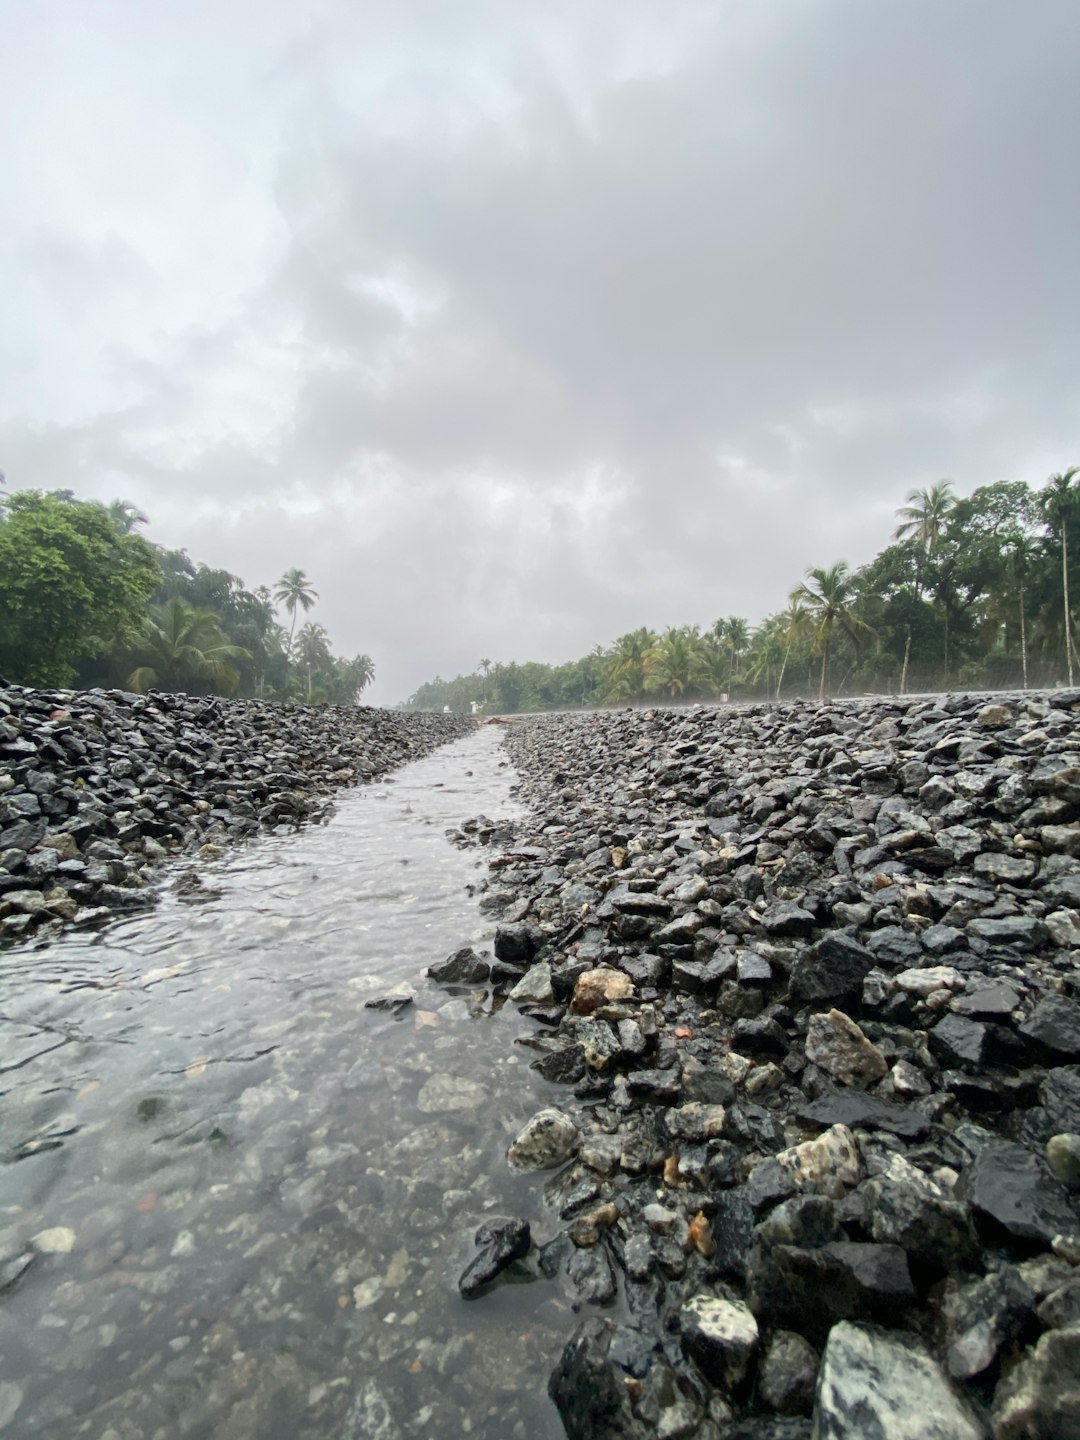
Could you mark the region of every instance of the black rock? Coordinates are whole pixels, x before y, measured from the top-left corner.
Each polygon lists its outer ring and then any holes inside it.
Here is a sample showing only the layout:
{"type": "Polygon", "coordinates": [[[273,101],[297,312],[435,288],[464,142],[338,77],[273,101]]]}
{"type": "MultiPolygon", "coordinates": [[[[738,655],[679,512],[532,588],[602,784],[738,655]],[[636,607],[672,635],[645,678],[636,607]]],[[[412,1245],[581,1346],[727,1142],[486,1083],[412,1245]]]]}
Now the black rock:
{"type": "Polygon", "coordinates": [[[630,1327],[620,1327],[607,1320],[591,1318],[582,1323],[570,1338],[549,1380],[548,1393],[559,1413],[568,1440],[642,1440],[655,1431],[638,1422],[631,1411],[626,1377],[637,1378],[646,1372],[653,1345],[648,1336],[640,1339],[620,1335],[630,1327]]]}
{"type": "Polygon", "coordinates": [[[789,901],[779,901],[768,907],[761,917],[761,925],[769,935],[777,937],[800,936],[809,934],[817,925],[813,914],[801,906],[789,901]]]}
{"type": "Polygon", "coordinates": [[[582,1079],[586,1071],[586,1065],[584,1049],[580,1044],[573,1044],[545,1054],[531,1064],[531,1068],[547,1081],[562,1084],[575,1084],[582,1079]]]}
{"type": "Polygon", "coordinates": [[[919,1139],[929,1132],[932,1123],[921,1112],[894,1104],[864,1092],[840,1091],[823,1095],[811,1103],[801,1106],[798,1112],[799,1118],[824,1128],[840,1123],[854,1129],[881,1130],[909,1139],[919,1139]]]}
{"type": "Polygon", "coordinates": [[[1029,1044],[1034,1058],[1049,1065],[1057,1065],[1080,1060],[1080,1004],[1061,995],[1051,995],[1039,1001],[1029,1017],[1019,1028],[1019,1032],[1029,1044]]]}
{"type": "Polygon", "coordinates": [[[528,1221],[506,1218],[491,1218],[479,1227],[474,1238],[479,1251],[463,1272],[458,1283],[460,1293],[466,1298],[474,1298],[513,1263],[527,1255],[531,1247],[531,1231],[528,1221]]]}
{"type": "Polygon", "coordinates": [[[781,1283],[763,1306],[761,1296],[751,1289],[751,1302],[756,1314],[785,1319],[795,1329],[817,1343],[822,1342],[835,1322],[846,1319],[867,1319],[895,1323],[898,1310],[917,1301],[904,1250],[895,1245],[837,1241],[815,1249],[790,1246],[773,1246],[769,1256],[781,1283]]]}
{"type": "Polygon", "coordinates": [[[992,1239],[1007,1237],[1027,1247],[1049,1247],[1057,1235],[1071,1236],[1080,1233],[1080,1215],[1065,1188],[1053,1178],[1042,1159],[1020,1145],[997,1140],[985,1146],[961,1178],[963,1191],[980,1223],[992,1239]]]}
{"type": "Polygon", "coordinates": [[[825,935],[800,955],[791,971],[791,987],[794,994],[806,1001],[830,1000],[839,1003],[840,997],[860,992],[865,976],[876,964],[874,954],[843,932],[833,932],[825,935]]]}
{"type": "Polygon", "coordinates": [[[543,932],[536,926],[525,921],[497,927],[494,942],[494,949],[496,957],[507,964],[523,969],[528,967],[545,940],[543,932]]]}
{"type": "Polygon", "coordinates": [[[470,948],[462,948],[445,960],[430,967],[427,972],[428,977],[438,985],[471,985],[483,983],[489,979],[491,969],[490,964],[470,948]]]}
{"type": "Polygon", "coordinates": [[[928,1040],[931,1053],[943,1064],[976,1070],[983,1066],[987,1058],[988,1030],[986,1025],[959,1015],[948,1013],[929,1032],[928,1040]]]}

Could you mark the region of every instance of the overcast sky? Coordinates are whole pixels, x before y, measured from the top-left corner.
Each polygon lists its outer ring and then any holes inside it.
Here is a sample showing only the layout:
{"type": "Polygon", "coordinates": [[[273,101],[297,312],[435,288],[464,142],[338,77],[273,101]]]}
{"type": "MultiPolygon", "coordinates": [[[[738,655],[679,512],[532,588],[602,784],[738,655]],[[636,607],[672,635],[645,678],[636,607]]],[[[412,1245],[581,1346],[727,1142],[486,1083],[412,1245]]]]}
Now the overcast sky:
{"type": "Polygon", "coordinates": [[[377,702],[400,700],[426,678],[472,670],[481,658],[569,660],[629,629],[780,609],[808,564],[867,561],[885,542],[907,489],[951,476],[961,493],[997,479],[1042,480],[1080,458],[1080,10],[1078,0],[535,0],[0,0],[0,463],[11,487],[73,488],[80,496],[131,499],[151,516],[150,537],[260,584],[300,565],[319,591],[318,618],[339,652],[374,656],[377,702]]]}

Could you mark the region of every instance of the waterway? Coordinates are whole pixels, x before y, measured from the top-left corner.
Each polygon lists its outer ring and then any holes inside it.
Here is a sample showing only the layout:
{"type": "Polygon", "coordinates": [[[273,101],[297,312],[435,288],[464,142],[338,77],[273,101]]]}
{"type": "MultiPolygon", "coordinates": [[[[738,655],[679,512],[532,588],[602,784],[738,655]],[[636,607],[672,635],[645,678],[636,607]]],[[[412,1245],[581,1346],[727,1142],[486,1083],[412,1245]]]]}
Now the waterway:
{"type": "Polygon", "coordinates": [[[526,1215],[539,1239],[556,1232],[533,1178],[508,1173],[504,1147],[526,1118],[557,1093],[528,1071],[530,1051],[514,1043],[532,1027],[509,1006],[495,1010],[483,992],[452,995],[425,982],[423,968],[463,945],[490,943],[493,926],[469,891],[487,872],[481,852],[455,847],[445,833],[474,814],[512,815],[511,772],[494,729],[484,729],[371,785],[344,793],[327,824],[261,839],[201,868],[202,889],[175,892],[176,866],[164,872],[159,906],[97,931],[0,952],[0,1436],[12,1440],[402,1440],[412,1436],[555,1440],[563,1434],[544,1385],[575,1318],[555,1284],[522,1276],[469,1303],[456,1289],[477,1225],[492,1214],[526,1215]],[[411,993],[413,1002],[397,1013],[365,1007],[388,993],[411,993]]]}

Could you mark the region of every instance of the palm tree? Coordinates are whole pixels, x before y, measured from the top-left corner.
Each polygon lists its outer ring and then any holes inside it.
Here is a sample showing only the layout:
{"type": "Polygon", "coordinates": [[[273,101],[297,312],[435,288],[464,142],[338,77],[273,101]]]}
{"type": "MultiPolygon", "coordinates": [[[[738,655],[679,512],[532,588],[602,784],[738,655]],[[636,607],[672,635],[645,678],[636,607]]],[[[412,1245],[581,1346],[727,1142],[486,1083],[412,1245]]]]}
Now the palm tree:
{"type": "Polygon", "coordinates": [[[822,660],[819,694],[819,704],[824,702],[828,681],[829,651],[832,632],[835,626],[850,639],[858,652],[863,641],[871,633],[870,628],[854,614],[852,607],[857,595],[855,579],[846,562],[840,561],[827,568],[812,567],[806,572],[811,584],[804,583],[791,593],[790,600],[793,607],[800,604],[805,607],[814,632],[815,652],[822,660]]]}
{"type": "Polygon", "coordinates": [[[672,699],[696,688],[711,688],[709,657],[698,626],[669,627],[648,652],[645,659],[644,674],[646,688],[652,690],[663,689],[672,699]]]}
{"type": "Polygon", "coordinates": [[[1067,523],[1071,513],[1077,508],[1077,502],[1080,497],[1080,485],[1073,484],[1080,471],[1080,467],[1072,467],[1062,473],[1056,473],[1050,477],[1039,498],[1042,516],[1048,528],[1060,535],[1062,567],[1062,583],[1065,645],[1069,687],[1074,685],[1074,660],[1076,652],[1071,620],[1068,573],[1068,538],[1067,523]]]}
{"type": "Polygon", "coordinates": [[[656,633],[645,627],[641,627],[618,638],[613,645],[607,665],[605,681],[611,699],[640,699],[646,688],[645,674],[647,659],[657,643],[656,633]]]}
{"type": "Polygon", "coordinates": [[[357,689],[358,693],[367,687],[375,678],[375,668],[372,658],[365,653],[358,656],[351,663],[354,673],[357,679],[357,689]]]}
{"type": "Polygon", "coordinates": [[[784,676],[794,644],[805,637],[811,624],[811,618],[804,604],[794,595],[789,598],[788,608],[779,617],[781,630],[785,645],[785,651],[778,678],[775,699],[779,700],[784,676]]]}
{"type": "Polygon", "coordinates": [[[114,499],[105,507],[110,518],[119,533],[124,535],[133,533],[137,526],[149,524],[149,517],[132,502],[127,500],[114,499]]]}
{"type": "MultiPolygon", "coordinates": [[[[928,488],[915,488],[908,492],[906,505],[897,510],[896,515],[901,522],[893,533],[893,538],[898,540],[911,539],[922,549],[927,559],[932,557],[937,547],[945,521],[958,502],[952,492],[952,482],[946,479],[936,483],[928,488]]],[[[907,630],[900,686],[901,695],[906,692],[912,633],[910,624],[907,630]]],[[[946,628],[945,678],[948,679],[948,609],[946,604],[945,620],[946,628]]],[[[917,566],[916,573],[916,600],[922,600],[921,576],[917,566]]]]}
{"type": "Polygon", "coordinates": [[[283,604],[292,617],[288,640],[288,648],[291,653],[298,606],[306,613],[312,608],[319,593],[313,590],[304,571],[298,568],[293,568],[286,571],[277,583],[272,596],[276,602],[283,604]]]}
{"type": "Polygon", "coordinates": [[[181,599],[175,598],[151,607],[137,648],[148,660],[132,673],[127,682],[132,691],[142,692],[153,686],[166,690],[182,690],[190,686],[212,685],[227,691],[235,687],[238,677],[229,660],[250,658],[249,651],[232,643],[220,628],[216,614],[210,610],[194,608],[181,599]]]}
{"type": "Polygon", "coordinates": [[[738,657],[745,652],[749,643],[749,629],[746,619],[735,615],[717,620],[714,624],[711,633],[717,642],[725,648],[728,658],[728,686],[734,681],[738,657]]]}
{"type": "Polygon", "coordinates": [[[1017,531],[1009,541],[1006,551],[1009,567],[1018,591],[1023,687],[1028,689],[1028,655],[1025,595],[1027,577],[1038,555],[1038,547],[1034,537],[1017,531]]]}
{"type": "Polygon", "coordinates": [[[906,505],[897,510],[897,517],[902,522],[893,533],[893,539],[911,538],[923,546],[928,556],[936,549],[946,518],[957,502],[952,492],[952,482],[946,479],[936,483],[928,488],[915,488],[908,493],[906,505]]]}
{"type": "Polygon", "coordinates": [[[296,659],[307,668],[307,702],[311,703],[312,693],[312,675],[313,669],[329,664],[331,660],[328,633],[322,625],[308,621],[301,629],[296,639],[296,659]]]}

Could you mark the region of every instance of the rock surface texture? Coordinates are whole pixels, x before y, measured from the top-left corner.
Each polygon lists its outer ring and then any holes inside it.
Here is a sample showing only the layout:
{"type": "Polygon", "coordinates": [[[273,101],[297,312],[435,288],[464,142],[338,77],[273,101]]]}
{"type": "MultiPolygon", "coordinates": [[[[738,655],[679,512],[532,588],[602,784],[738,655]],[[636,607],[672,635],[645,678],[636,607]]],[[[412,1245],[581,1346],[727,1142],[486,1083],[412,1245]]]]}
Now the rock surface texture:
{"type": "Polygon", "coordinates": [[[530,815],[515,822],[469,821],[456,841],[489,846],[483,905],[498,923],[488,994],[529,1018],[539,1101],[556,1111],[567,1137],[564,1168],[538,1177],[532,1233],[555,1236],[537,1249],[537,1273],[562,1286],[580,1321],[553,1375],[550,1390],[571,1437],[658,1435],[708,1439],[1079,1436],[1080,1151],[1080,691],[986,699],[966,696],[537,717],[507,725],[506,744],[530,815]]]}
{"type": "MultiPolygon", "coordinates": [[[[456,716],[401,713],[357,707],[301,707],[175,694],[30,690],[0,683],[0,944],[69,922],[89,924],[118,909],[140,908],[154,901],[149,882],[154,864],[173,855],[215,856],[223,846],[268,828],[291,827],[324,813],[336,788],[377,776],[471,730],[473,722],[456,716]]],[[[183,882],[197,892],[200,882],[192,873],[183,882]]]]}

